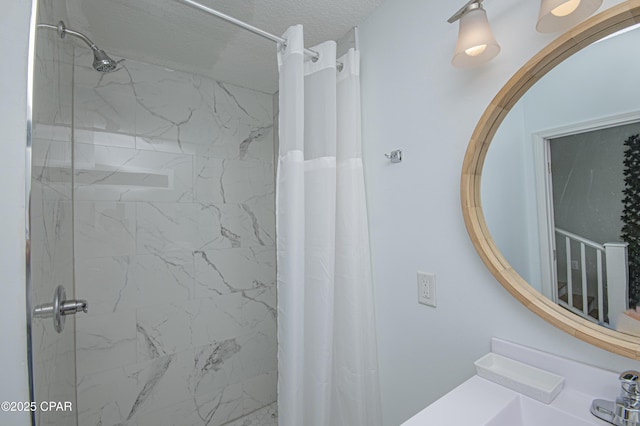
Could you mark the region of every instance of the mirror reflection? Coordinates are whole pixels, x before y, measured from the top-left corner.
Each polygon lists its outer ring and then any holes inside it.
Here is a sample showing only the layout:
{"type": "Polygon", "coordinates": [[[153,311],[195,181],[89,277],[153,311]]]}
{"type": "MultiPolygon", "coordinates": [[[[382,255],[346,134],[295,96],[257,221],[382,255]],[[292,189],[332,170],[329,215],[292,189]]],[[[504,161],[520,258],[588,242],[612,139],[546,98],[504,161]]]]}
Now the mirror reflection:
{"type": "Polygon", "coordinates": [[[482,207],[490,234],[505,258],[527,282],[555,303],[579,316],[609,328],[640,336],[640,283],[640,272],[635,264],[640,261],[640,191],[640,87],[637,82],[640,57],[633,52],[640,41],[640,29],[632,28],[593,44],[558,65],[531,88],[510,111],[493,138],[483,166],[481,191],[482,207]]]}

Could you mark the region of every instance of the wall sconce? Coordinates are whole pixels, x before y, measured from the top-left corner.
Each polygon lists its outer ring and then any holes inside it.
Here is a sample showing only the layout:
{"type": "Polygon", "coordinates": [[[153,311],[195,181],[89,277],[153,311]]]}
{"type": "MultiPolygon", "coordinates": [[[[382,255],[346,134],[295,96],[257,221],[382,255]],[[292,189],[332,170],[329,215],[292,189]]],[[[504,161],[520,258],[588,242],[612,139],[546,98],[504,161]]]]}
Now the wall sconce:
{"type": "Polygon", "coordinates": [[[466,4],[448,20],[449,24],[460,20],[458,38],[452,62],[452,66],[462,68],[473,67],[484,63],[494,58],[500,51],[500,47],[494,37],[490,28],[486,13],[482,6],[482,0],[471,0],[466,4]]]}
{"type": "Polygon", "coordinates": [[[573,26],[593,14],[602,4],[603,0],[542,0],[538,19],[536,27],[537,31],[543,33],[560,32],[573,26]]]}

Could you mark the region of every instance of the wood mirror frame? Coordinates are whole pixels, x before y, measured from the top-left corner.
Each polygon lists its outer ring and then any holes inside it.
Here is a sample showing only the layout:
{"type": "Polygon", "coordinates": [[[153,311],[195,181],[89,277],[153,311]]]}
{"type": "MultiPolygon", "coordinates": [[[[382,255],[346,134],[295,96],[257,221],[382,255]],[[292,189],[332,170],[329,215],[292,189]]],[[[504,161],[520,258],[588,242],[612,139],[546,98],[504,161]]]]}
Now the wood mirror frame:
{"type": "Polygon", "coordinates": [[[608,351],[640,361],[640,338],[603,327],[578,316],[552,302],[532,287],[511,267],[493,241],[486,225],[480,199],[480,186],[483,163],[493,137],[506,115],[531,86],[562,61],[599,39],[640,22],[640,0],[629,0],[612,7],[571,29],[547,46],[530,60],[506,83],[487,108],[475,128],[464,158],[461,181],[461,198],[464,221],[473,244],[481,258],[492,274],[512,295],[529,309],[547,321],[571,335],[608,351]]]}

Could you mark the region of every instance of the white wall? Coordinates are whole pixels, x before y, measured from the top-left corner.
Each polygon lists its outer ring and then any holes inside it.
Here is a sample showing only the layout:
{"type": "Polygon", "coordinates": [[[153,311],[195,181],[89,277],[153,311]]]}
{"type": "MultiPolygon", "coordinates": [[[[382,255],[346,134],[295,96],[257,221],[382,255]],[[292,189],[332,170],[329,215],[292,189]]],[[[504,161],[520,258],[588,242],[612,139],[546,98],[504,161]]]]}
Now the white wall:
{"type": "Polygon", "coordinates": [[[637,70],[640,60],[637,55],[629,54],[637,48],[640,31],[637,29],[597,43],[567,59],[563,64],[552,71],[537,83],[532,90],[528,92],[524,98],[526,122],[525,129],[528,134],[563,126],[625,113],[638,111],[638,100],[640,89],[637,84],[637,70]],[[549,102],[551,92],[554,96],[553,102],[549,102]]]}
{"type": "MultiPolygon", "coordinates": [[[[2,339],[0,386],[0,401],[29,401],[26,359],[25,271],[24,260],[25,246],[24,239],[25,219],[25,163],[27,68],[29,25],[31,6],[29,1],[11,1],[3,3],[0,30],[0,57],[6,58],[0,70],[0,127],[2,134],[0,145],[0,180],[3,184],[0,194],[0,267],[2,274],[3,307],[0,311],[0,335],[2,339]]],[[[28,425],[29,419],[27,413],[10,413],[0,412],[0,424],[28,425]]]]}
{"type": "Polygon", "coordinates": [[[536,201],[533,186],[534,178],[532,174],[531,155],[532,150],[524,131],[525,121],[523,106],[520,101],[511,110],[494,137],[483,167],[481,198],[486,222],[492,238],[511,266],[535,288],[541,292],[540,250],[538,242],[536,201]],[[533,235],[529,230],[534,227],[533,235]]]}
{"type": "MultiPolygon", "coordinates": [[[[619,371],[625,368],[640,368],[640,363],[608,353],[569,336],[539,318],[510,296],[487,271],[471,244],[462,219],[459,197],[460,173],[465,150],[476,123],[491,100],[508,79],[532,56],[558,35],[544,35],[534,32],[539,3],[510,0],[485,4],[495,35],[502,47],[502,53],[489,64],[474,70],[459,70],[451,67],[450,62],[457,35],[457,26],[445,21],[461,5],[448,2],[413,0],[389,0],[361,26],[364,155],[369,201],[378,328],[384,420],[385,426],[398,424],[473,374],[473,361],[488,351],[490,336],[497,336],[584,362],[619,371]],[[438,306],[434,310],[416,303],[416,270],[436,272],[438,306]],[[382,154],[396,148],[404,149],[403,163],[391,165],[382,154]]],[[[603,9],[619,2],[605,1],[603,9]]]]}

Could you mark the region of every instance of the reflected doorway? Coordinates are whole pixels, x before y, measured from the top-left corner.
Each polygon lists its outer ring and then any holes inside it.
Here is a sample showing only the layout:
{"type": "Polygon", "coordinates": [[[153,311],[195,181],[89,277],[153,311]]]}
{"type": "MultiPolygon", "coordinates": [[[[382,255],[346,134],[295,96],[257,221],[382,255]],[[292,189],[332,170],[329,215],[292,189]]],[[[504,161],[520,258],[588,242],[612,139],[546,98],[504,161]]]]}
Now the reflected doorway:
{"type": "Polygon", "coordinates": [[[540,189],[538,199],[545,205],[546,217],[541,216],[541,232],[545,232],[550,244],[541,246],[543,263],[546,258],[550,260],[546,275],[550,283],[543,287],[547,297],[567,309],[589,320],[611,328],[616,328],[619,316],[629,308],[627,245],[622,236],[624,201],[625,140],[640,133],[640,121],[622,123],[610,123],[606,125],[576,127],[561,134],[540,138],[542,153],[537,157],[543,159],[537,167],[538,175],[544,174],[542,195],[540,189]]]}

